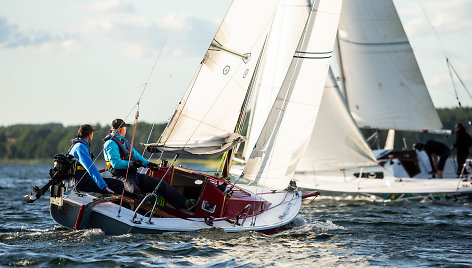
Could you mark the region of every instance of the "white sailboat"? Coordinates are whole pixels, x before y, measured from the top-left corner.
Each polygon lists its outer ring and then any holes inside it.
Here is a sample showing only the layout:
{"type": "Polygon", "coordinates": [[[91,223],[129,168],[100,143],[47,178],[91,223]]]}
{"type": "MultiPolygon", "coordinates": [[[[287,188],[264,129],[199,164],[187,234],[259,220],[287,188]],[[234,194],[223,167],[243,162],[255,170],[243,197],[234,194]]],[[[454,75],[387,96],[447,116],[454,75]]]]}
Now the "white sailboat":
{"type": "MultiPolygon", "coordinates": [[[[58,158],[51,182],[51,215],[56,222],[70,229],[99,228],[110,234],[118,234],[134,232],[145,233],[157,233],[167,231],[193,231],[216,226],[228,232],[252,230],[268,232],[284,228],[295,218],[300,210],[302,195],[293,184],[285,189],[293,174],[300,155],[306,147],[315,121],[331,56],[341,9],[341,0],[317,0],[307,11],[307,3],[303,3],[304,15],[298,22],[301,29],[292,37],[299,40],[290,55],[290,65],[276,101],[262,131],[267,134],[260,137],[247,165],[244,177],[255,181],[259,186],[236,186],[228,181],[225,174],[220,177],[173,166],[161,166],[158,170],[148,171],[149,175],[166,181],[186,197],[198,199],[197,206],[191,211],[178,210],[168,205],[158,206],[156,194],[149,194],[142,201],[128,197],[121,200],[118,196],[98,197],[92,193],[77,192],[73,189],[65,189],[64,182],[70,174],[70,168],[60,169],[72,162],[64,161],[62,166],[58,158]],[[309,113],[300,126],[289,120],[300,113],[309,113]],[[296,140],[291,142],[290,129],[302,134],[296,140]],[[154,206],[149,206],[145,201],[155,199],[154,206]],[[306,87],[314,82],[312,77],[316,77],[315,86],[306,87]]],[[[264,49],[270,46],[269,35],[279,1],[267,0],[256,1],[238,0],[233,2],[202,61],[200,67],[159,140],[155,143],[145,145],[150,152],[160,151],[177,154],[210,155],[225,152],[244,140],[240,133],[245,109],[264,56],[264,49]]],[[[228,159],[227,170],[231,164],[228,159]]]]}
{"type": "Polygon", "coordinates": [[[440,133],[448,131],[440,130],[442,126],[432,102],[410,45],[402,26],[392,0],[345,0],[343,6],[338,33],[338,47],[341,91],[333,76],[328,80],[323,97],[323,104],[313,132],[309,147],[297,168],[296,180],[302,188],[316,189],[325,194],[332,193],[358,194],[398,200],[407,199],[429,199],[465,196],[470,198],[472,194],[472,183],[455,177],[454,168],[448,167],[452,172],[446,173],[443,179],[432,178],[428,160],[424,152],[410,151],[394,152],[387,150],[372,151],[358,131],[358,127],[440,133]]]}

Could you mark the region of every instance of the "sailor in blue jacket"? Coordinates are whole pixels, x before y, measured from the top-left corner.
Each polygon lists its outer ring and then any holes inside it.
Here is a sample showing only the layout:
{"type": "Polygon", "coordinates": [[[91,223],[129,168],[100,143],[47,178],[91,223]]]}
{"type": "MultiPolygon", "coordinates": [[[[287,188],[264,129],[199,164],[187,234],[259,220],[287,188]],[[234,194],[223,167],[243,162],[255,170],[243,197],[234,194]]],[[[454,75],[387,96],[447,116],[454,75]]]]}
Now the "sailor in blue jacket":
{"type": "Polygon", "coordinates": [[[93,156],[90,150],[90,144],[93,138],[94,132],[93,128],[88,123],[80,126],[77,135],[77,137],[71,140],[71,146],[69,150],[69,154],[75,157],[78,161],[75,177],[72,182],[76,190],[80,191],[93,192],[112,193],[117,192],[121,193],[124,184],[121,181],[109,178],[104,179],[92,160],[93,156]]]}
{"type": "MultiPolygon", "coordinates": [[[[108,171],[112,174],[114,178],[121,180],[125,185],[125,189],[130,192],[140,194],[145,194],[153,191],[159,182],[159,179],[143,174],[137,172],[137,168],[143,166],[151,168],[156,168],[159,166],[143,158],[130,144],[126,138],[124,138],[129,125],[119,118],[112,121],[110,134],[104,138],[104,156],[109,167],[108,171]],[[131,152],[131,162],[129,162],[130,156],[131,152]]],[[[190,208],[194,206],[195,200],[188,200],[167,183],[163,180],[156,192],[166,198],[174,207],[178,209],[183,207],[190,208]]]]}

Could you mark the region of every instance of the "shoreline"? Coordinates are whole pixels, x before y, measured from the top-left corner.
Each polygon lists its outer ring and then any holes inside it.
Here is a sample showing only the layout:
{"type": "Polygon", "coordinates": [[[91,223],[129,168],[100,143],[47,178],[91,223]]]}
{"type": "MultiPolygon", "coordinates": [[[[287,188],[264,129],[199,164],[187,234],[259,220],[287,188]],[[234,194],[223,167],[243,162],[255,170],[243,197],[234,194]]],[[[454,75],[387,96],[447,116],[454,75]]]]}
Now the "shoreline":
{"type": "MultiPolygon", "coordinates": [[[[220,161],[219,159],[217,160],[199,159],[178,159],[174,165],[187,164],[202,165],[206,167],[207,168],[212,168],[217,169],[219,165],[220,161]]],[[[53,165],[54,161],[53,158],[49,159],[37,158],[39,159],[0,159],[0,164],[49,164],[53,165]]],[[[105,161],[101,159],[96,161],[97,166],[98,165],[104,165],[105,161]]],[[[168,158],[169,163],[169,165],[172,160],[168,158]]],[[[155,159],[150,159],[154,161],[151,162],[155,162],[155,159]]]]}

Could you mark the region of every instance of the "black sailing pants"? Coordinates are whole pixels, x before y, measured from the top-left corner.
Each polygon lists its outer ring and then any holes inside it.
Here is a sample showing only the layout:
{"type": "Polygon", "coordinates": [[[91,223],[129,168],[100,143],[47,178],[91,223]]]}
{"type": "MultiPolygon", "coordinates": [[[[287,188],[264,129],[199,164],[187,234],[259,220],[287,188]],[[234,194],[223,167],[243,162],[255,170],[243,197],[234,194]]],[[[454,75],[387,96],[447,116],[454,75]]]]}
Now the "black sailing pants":
{"type": "MultiPolygon", "coordinates": [[[[130,169],[128,176],[126,179],[126,170],[117,170],[115,169],[110,171],[114,178],[121,180],[125,186],[125,190],[132,193],[141,194],[145,194],[154,191],[160,180],[156,178],[143,174],[137,172],[132,169],[130,169]]],[[[159,186],[157,193],[165,198],[169,202],[177,209],[182,208],[184,205],[186,198],[172,187],[167,182],[163,180],[159,186]]]]}

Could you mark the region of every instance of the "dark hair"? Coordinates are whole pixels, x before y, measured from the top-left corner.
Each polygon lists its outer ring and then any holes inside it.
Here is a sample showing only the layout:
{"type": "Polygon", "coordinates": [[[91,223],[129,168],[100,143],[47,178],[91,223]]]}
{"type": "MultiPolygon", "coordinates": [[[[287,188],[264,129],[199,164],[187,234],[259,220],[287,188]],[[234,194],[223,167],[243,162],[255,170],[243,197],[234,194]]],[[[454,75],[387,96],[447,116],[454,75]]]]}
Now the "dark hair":
{"type": "Polygon", "coordinates": [[[422,143],[415,143],[414,145],[413,143],[413,147],[415,150],[419,150],[420,151],[424,149],[425,147],[426,146],[422,143]]]}
{"type": "Polygon", "coordinates": [[[456,123],[456,126],[460,129],[457,131],[461,131],[464,130],[465,132],[465,128],[463,124],[461,123],[456,123]]]}
{"type": "Polygon", "coordinates": [[[89,125],[87,124],[83,124],[85,125],[81,125],[77,133],[77,137],[84,138],[88,137],[90,134],[94,132],[93,128],[89,125]]]}

